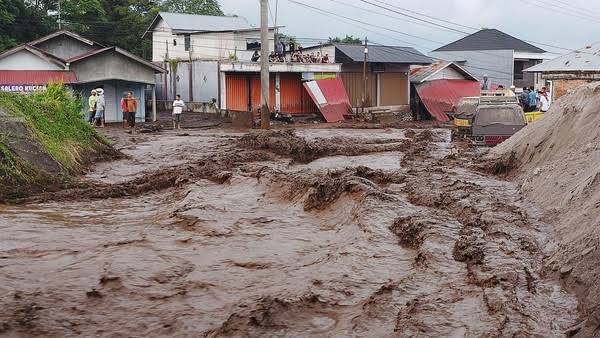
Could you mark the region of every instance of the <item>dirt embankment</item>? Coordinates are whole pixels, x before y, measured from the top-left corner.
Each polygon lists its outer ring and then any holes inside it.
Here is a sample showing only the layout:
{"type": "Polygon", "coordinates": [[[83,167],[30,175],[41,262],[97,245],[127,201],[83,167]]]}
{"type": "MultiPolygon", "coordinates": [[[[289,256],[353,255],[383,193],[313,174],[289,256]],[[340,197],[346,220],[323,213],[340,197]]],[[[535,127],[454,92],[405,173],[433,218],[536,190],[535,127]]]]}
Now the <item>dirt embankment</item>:
{"type": "Polygon", "coordinates": [[[547,266],[561,276],[564,284],[577,292],[581,300],[582,310],[587,319],[573,332],[578,332],[579,338],[600,335],[600,241],[600,82],[581,87],[554,103],[550,110],[542,120],[526,127],[506,142],[493,150],[490,156],[499,172],[507,172],[522,181],[521,191],[545,211],[548,217],[552,218],[562,238],[558,251],[547,262],[547,266]]]}
{"type": "Polygon", "coordinates": [[[29,96],[6,93],[0,93],[0,203],[12,201],[44,191],[55,191],[71,185],[75,176],[79,174],[89,165],[97,161],[119,158],[120,154],[111,147],[108,142],[83,121],[79,102],[68,94],[61,85],[48,86],[48,92],[33,94],[29,96]]]}

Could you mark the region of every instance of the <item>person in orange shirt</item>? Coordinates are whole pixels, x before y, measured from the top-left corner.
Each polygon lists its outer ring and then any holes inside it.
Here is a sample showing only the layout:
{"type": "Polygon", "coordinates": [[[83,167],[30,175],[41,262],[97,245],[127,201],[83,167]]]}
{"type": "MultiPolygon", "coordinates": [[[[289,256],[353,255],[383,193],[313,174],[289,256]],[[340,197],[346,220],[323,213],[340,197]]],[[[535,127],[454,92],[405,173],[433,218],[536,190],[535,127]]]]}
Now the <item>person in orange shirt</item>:
{"type": "Polygon", "coordinates": [[[131,128],[132,132],[134,131],[136,118],[137,106],[137,99],[134,95],[133,92],[129,92],[128,95],[127,100],[128,122],[129,128],[131,128]]]}
{"type": "Polygon", "coordinates": [[[124,93],[120,103],[121,108],[123,117],[122,119],[123,121],[123,127],[124,129],[127,128],[128,120],[128,109],[127,105],[128,93],[124,93]]]}

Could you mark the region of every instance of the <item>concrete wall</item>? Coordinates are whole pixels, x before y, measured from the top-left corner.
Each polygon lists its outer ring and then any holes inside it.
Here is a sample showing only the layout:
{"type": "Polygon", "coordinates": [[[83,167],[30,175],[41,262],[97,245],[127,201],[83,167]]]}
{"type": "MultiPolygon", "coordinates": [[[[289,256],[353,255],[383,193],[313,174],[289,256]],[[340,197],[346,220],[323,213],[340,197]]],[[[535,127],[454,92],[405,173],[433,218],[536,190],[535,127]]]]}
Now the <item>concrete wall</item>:
{"type": "Polygon", "coordinates": [[[22,50],[0,60],[0,69],[5,70],[64,70],[60,67],[58,65],[48,61],[26,50],[22,50]]]}
{"type": "MultiPolygon", "coordinates": [[[[193,61],[192,72],[192,94],[194,102],[211,102],[212,98],[218,100],[219,96],[218,86],[219,82],[219,66],[217,61],[193,61]]],[[[190,62],[180,62],[177,67],[177,75],[175,78],[175,90],[173,88],[173,73],[170,64],[167,64],[168,73],[164,74],[156,74],[155,78],[157,91],[157,100],[174,100],[175,91],[182,96],[182,99],[186,102],[190,102],[189,81],[189,72],[190,62]],[[167,81],[167,95],[164,94],[165,82],[165,76],[167,81]]]]}
{"type": "MultiPolygon", "coordinates": [[[[249,31],[247,32],[224,32],[202,33],[192,34],[191,39],[192,59],[217,60],[225,60],[235,55],[239,61],[249,61],[254,51],[246,51],[246,43],[247,39],[260,39],[260,31],[249,31]]],[[[152,61],[158,62],[167,59],[167,44],[168,46],[168,59],[174,59],[189,60],[190,56],[189,51],[185,51],[185,35],[174,35],[171,29],[164,20],[160,20],[157,24],[152,35],[153,50],[152,61]]],[[[274,50],[274,32],[272,29],[269,34],[270,40],[270,50],[274,50]]]]}
{"type": "Polygon", "coordinates": [[[584,80],[576,79],[572,80],[564,79],[559,80],[553,80],[553,91],[552,96],[553,100],[559,99],[561,97],[567,94],[574,89],[582,85],[588,84],[593,81],[589,80],[584,80]]]}
{"type": "Polygon", "coordinates": [[[153,69],[138,62],[122,55],[114,51],[110,51],[75,62],[71,64],[71,70],[75,71],[79,82],[94,82],[111,79],[116,79],[125,81],[146,83],[147,84],[154,84],[155,80],[154,75],[155,73],[153,69]]]}
{"type": "Polygon", "coordinates": [[[54,38],[43,42],[35,46],[40,49],[44,50],[62,59],[68,59],[82,54],[98,48],[85,43],[66,35],[61,35],[54,38]]]}
{"type": "Polygon", "coordinates": [[[431,52],[430,56],[443,60],[455,62],[460,65],[479,80],[482,81],[484,74],[488,74],[491,84],[499,84],[503,85],[507,88],[513,84],[514,61],[513,56],[513,50],[487,50],[485,51],[466,51],[444,52],[431,52]],[[462,61],[466,61],[463,66],[462,61]]]}
{"type": "Polygon", "coordinates": [[[139,99],[137,112],[136,113],[136,121],[141,122],[145,121],[145,89],[146,85],[124,81],[103,81],[101,82],[89,83],[77,85],[74,86],[74,91],[80,94],[84,101],[84,107],[85,111],[89,111],[88,102],[88,98],[92,89],[100,88],[100,87],[104,89],[104,93],[106,105],[105,118],[106,122],[122,122],[123,116],[120,106],[120,101],[123,95],[123,93],[132,91],[135,97],[139,99]]]}

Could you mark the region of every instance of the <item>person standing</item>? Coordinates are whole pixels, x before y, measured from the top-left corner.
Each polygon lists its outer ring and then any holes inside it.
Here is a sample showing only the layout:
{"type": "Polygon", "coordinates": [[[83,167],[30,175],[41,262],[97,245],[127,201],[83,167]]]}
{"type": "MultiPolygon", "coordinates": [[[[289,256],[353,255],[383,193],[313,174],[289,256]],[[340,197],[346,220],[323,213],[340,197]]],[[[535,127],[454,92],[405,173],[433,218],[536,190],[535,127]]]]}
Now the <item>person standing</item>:
{"type": "Polygon", "coordinates": [[[549,110],[550,106],[550,102],[547,96],[547,93],[545,92],[540,92],[540,111],[543,113],[547,112],[549,110]]]}
{"type": "Polygon", "coordinates": [[[185,106],[185,104],[183,100],[181,100],[181,96],[177,93],[175,101],[173,103],[173,128],[176,129],[181,129],[181,118],[183,110],[185,106]]]}
{"type": "Polygon", "coordinates": [[[133,92],[129,92],[128,95],[126,102],[127,102],[128,120],[127,119],[130,130],[131,129],[133,133],[134,131],[136,119],[137,106],[138,106],[137,102],[137,98],[134,96],[133,92]]]}
{"type": "Polygon", "coordinates": [[[98,99],[96,90],[92,90],[91,93],[90,97],[88,99],[88,103],[89,109],[87,119],[89,124],[93,126],[94,122],[96,111],[96,107],[97,99],[98,99]]]}
{"type": "Polygon", "coordinates": [[[537,92],[536,92],[534,87],[532,86],[530,87],[529,98],[529,104],[530,112],[532,112],[536,110],[537,108],[538,99],[537,98],[537,92]]]}
{"type": "Polygon", "coordinates": [[[487,74],[486,73],[483,77],[483,81],[480,88],[481,88],[482,91],[486,91],[489,90],[489,79],[487,74]]]}
{"type": "Polygon", "coordinates": [[[120,104],[122,112],[123,128],[123,129],[127,128],[128,120],[128,111],[127,102],[128,94],[126,93],[124,93],[121,100],[120,104]]]}
{"type": "Polygon", "coordinates": [[[529,91],[527,87],[524,87],[522,92],[519,97],[519,100],[523,108],[524,112],[529,112],[529,91]]]}
{"type": "Polygon", "coordinates": [[[104,128],[104,122],[105,102],[104,93],[103,89],[99,88],[100,89],[96,89],[98,96],[96,103],[95,125],[98,126],[98,125],[102,128],[104,128]]]}

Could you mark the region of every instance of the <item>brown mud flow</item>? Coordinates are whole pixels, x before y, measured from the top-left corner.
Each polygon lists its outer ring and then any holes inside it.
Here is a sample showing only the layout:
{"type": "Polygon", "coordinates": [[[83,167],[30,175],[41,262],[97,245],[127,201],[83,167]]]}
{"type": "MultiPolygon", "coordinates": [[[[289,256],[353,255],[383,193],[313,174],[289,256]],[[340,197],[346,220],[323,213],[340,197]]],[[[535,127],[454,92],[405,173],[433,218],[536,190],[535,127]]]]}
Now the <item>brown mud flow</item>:
{"type": "Polygon", "coordinates": [[[98,166],[78,188],[37,198],[24,205],[0,208],[0,294],[0,335],[79,336],[203,336],[216,337],[271,336],[402,337],[425,336],[488,337],[521,336],[560,337],[577,322],[576,298],[563,290],[557,280],[542,274],[543,259],[556,249],[551,228],[539,221],[535,209],[522,200],[515,185],[477,172],[449,141],[449,129],[413,130],[308,129],[296,131],[273,131],[246,135],[216,131],[195,131],[188,134],[145,135],[121,142],[128,158],[98,166]]]}

